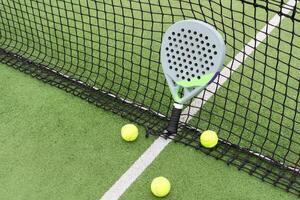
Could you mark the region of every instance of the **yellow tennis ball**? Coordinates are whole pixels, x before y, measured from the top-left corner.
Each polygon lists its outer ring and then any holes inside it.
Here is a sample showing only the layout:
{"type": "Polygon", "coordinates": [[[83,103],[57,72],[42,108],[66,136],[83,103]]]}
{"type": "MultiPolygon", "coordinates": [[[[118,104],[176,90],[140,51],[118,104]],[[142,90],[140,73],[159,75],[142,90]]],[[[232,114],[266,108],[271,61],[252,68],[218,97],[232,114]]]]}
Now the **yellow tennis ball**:
{"type": "Polygon", "coordinates": [[[133,124],[127,124],[123,126],[121,130],[121,137],[126,141],[132,141],[136,140],[136,139],[138,136],[138,128],[133,124]]]}
{"type": "Polygon", "coordinates": [[[202,145],[203,146],[207,148],[212,148],[216,146],[218,142],[218,137],[216,132],[215,131],[207,130],[203,132],[200,137],[200,142],[202,145]]]}
{"type": "Polygon", "coordinates": [[[163,197],[169,194],[171,187],[171,185],[168,179],[164,177],[160,176],[153,179],[151,185],[151,190],[154,195],[158,197],[163,197]]]}

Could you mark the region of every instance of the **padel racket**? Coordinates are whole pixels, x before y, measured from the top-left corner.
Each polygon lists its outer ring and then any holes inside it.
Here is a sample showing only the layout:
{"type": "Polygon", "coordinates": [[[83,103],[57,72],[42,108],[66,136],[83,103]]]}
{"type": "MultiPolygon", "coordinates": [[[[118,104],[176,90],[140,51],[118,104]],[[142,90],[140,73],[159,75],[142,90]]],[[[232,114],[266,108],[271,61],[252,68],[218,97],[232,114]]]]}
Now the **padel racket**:
{"type": "Polygon", "coordinates": [[[175,102],[172,110],[172,114],[167,129],[167,134],[176,134],[181,113],[184,104],[197,95],[211,83],[217,76],[221,70],[224,61],[225,53],[225,44],[222,36],[218,33],[214,27],[201,21],[193,20],[185,20],[177,22],[168,28],[163,37],[161,48],[161,60],[164,74],[175,102]]]}

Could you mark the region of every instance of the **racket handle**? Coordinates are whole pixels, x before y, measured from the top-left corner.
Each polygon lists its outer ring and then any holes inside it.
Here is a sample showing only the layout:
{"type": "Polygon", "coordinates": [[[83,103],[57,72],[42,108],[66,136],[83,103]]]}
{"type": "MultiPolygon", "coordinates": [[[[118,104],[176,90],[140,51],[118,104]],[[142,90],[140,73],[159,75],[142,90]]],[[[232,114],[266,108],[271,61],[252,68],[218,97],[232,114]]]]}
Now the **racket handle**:
{"type": "Polygon", "coordinates": [[[169,135],[176,134],[177,134],[178,124],[179,124],[180,116],[182,111],[183,105],[175,103],[174,104],[172,111],[171,117],[167,128],[167,132],[169,135]]]}

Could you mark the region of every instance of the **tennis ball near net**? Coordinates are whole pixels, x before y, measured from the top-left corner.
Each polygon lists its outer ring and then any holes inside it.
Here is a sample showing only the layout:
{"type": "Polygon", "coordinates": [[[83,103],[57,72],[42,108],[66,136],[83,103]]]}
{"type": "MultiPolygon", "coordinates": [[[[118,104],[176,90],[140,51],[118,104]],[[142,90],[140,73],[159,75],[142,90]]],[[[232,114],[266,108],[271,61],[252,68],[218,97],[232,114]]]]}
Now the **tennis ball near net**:
{"type": "Polygon", "coordinates": [[[203,132],[200,137],[200,141],[201,145],[205,147],[206,148],[212,148],[216,146],[218,142],[218,137],[216,132],[215,131],[207,130],[203,132]]]}
{"type": "Polygon", "coordinates": [[[171,185],[168,179],[164,177],[160,176],[153,179],[151,185],[151,190],[153,194],[154,195],[158,197],[164,197],[168,195],[170,191],[171,187],[171,185]]]}
{"type": "Polygon", "coordinates": [[[123,126],[121,130],[121,137],[126,141],[135,141],[138,136],[138,128],[133,124],[127,124],[123,126]]]}

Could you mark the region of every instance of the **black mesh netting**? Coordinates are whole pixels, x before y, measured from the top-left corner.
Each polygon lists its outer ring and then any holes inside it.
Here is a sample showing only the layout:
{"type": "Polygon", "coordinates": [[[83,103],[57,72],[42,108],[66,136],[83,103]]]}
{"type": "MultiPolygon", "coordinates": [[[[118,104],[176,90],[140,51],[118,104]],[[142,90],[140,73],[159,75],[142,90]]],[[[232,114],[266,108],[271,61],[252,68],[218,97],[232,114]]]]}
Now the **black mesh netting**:
{"type": "Polygon", "coordinates": [[[159,51],[163,33],[174,22],[184,19],[196,19],[204,21],[215,27],[225,39],[227,51],[223,71],[211,85],[188,105],[182,115],[180,129],[174,140],[193,147],[246,171],[253,175],[300,196],[300,102],[299,92],[300,88],[300,9],[296,1],[230,0],[225,1],[219,0],[207,1],[201,0],[167,0],[163,1],[155,0],[126,1],[118,0],[95,1],[77,0],[54,1],[48,0],[0,0],[0,61],[55,86],[63,89],[106,109],[115,112],[147,127],[149,134],[159,135],[166,126],[172,105],[172,99],[160,65],[159,51]],[[200,132],[207,129],[211,129],[217,131],[222,141],[214,150],[207,150],[199,146],[198,139],[200,132]]]}

